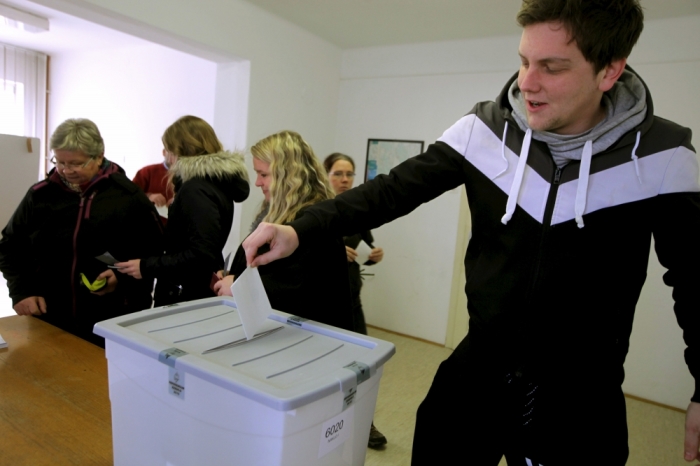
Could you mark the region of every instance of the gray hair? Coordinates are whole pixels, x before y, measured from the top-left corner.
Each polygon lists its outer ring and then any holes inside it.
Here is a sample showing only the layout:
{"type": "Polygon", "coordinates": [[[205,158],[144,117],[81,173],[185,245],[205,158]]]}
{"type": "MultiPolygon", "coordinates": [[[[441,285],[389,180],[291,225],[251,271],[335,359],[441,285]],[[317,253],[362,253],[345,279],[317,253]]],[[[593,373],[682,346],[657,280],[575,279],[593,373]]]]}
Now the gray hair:
{"type": "Polygon", "coordinates": [[[80,119],[69,119],[60,124],[56,129],[53,134],[50,141],[50,150],[57,150],[81,151],[91,158],[96,158],[100,156],[104,153],[104,143],[98,128],[95,123],[88,119],[78,118],[80,119]]]}

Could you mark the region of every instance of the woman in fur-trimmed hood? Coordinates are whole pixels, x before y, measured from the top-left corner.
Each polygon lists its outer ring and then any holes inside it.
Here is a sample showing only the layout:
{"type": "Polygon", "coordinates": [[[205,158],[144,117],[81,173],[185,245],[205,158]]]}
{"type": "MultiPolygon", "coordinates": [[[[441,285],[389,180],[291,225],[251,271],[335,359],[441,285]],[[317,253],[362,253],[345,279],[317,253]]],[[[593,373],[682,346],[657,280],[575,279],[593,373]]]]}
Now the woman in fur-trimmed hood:
{"type": "Polygon", "coordinates": [[[222,250],[227,240],[233,219],[234,209],[233,202],[243,202],[249,195],[249,185],[247,171],[241,154],[225,151],[210,125],[198,117],[184,116],[167,128],[162,138],[165,149],[177,157],[177,161],[170,171],[170,182],[174,185],[176,196],[170,208],[166,234],[166,249],[164,255],[118,263],[119,271],[137,277],[156,277],[155,305],[159,306],[215,296],[210,287],[212,274],[224,268],[222,250]]]}

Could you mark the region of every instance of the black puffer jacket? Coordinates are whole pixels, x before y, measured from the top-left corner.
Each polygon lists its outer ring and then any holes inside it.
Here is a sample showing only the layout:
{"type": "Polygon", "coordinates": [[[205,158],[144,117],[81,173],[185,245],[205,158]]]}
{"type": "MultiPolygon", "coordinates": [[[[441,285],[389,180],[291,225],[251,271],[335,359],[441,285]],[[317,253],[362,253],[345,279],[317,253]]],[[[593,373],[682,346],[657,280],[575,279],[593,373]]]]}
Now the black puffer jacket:
{"type": "Polygon", "coordinates": [[[159,306],[215,296],[210,287],[212,274],[224,267],[222,252],[232,225],[234,210],[233,202],[243,202],[248,196],[250,188],[242,155],[228,152],[189,157],[180,157],[173,168],[176,194],[170,209],[166,233],[166,255],[149,257],[141,261],[141,272],[144,277],[157,277],[155,305],[159,306]]]}
{"type": "Polygon", "coordinates": [[[81,194],[66,187],[55,170],[50,173],[47,179],[32,186],[20,204],[3,232],[0,242],[0,268],[7,280],[13,305],[30,296],[41,296],[46,300],[47,312],[42,319],[90,341],[100,344],[102,340],[91,332],[95,322],[151,307],[153,281],[137,280],[122,274],[117,274],[118,284],[114,292],[101,296],[94,295],[81,283],[80,272],[92,281],[108,267],[94,257],[108,252],[121,261],[158,253],[162,239],[162,229],[157,213],[142,191],[127,178],[121,168],[112,162],[105,160],[98,174],[81,194]]]}
{"type": "MultiPolygon", "coordinates": [[[[315,240],[300,247],[289,257],[258,267],[261,278],[272,307],[274,309],[308,319],[352,331],[353,325],[347,258],[342,239],[339,235],[321,235],[315,240]]],[[[241,245],[236,252],[230,272],[236,278],[246,269],[245,253],[241,245]]],[[[297,216],[301,216],[305,209],[301,210],[297,216]]]]}
{"type": "Polygon", "coordinates": [[[376,227],[402,216],[447,191],[464,184],[471,214],[472,233],[465,259],[466,291],[470,321],[466,341],[470,354],[506,371],[524,367],[540,378],[562,379],[564,372],[583,380],[614,380],[620,388],[635,309],[646,276],[652,237],[660,264],[668,269],[663,281],[673,288],[674,309],[686,343],[685,359],[697,383],[693,401],[700,402],[700,240],[700,189],[698,167],[690,130],[655,115],[648,88],[646,119],[605,150],[592,155],[589,167],[576,160],[559,169],[546,145],[520,129],[513,118],[507,95],[516,73],[496,102],[482,102],[445,132],[426,152],[395,167],[391,172],[308,209],[303,216],[291,223],[298,235],[301,247],[323,235],[347,235],[376,227]]]}

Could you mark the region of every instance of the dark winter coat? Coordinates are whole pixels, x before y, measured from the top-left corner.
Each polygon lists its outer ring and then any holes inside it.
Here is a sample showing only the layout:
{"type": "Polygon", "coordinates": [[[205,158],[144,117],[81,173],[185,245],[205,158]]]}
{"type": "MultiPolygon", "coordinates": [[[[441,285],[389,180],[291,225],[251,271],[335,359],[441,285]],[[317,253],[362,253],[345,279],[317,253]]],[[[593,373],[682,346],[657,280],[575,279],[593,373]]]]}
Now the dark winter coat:
{"type": "Polygon", "coordinates": [[[171,169],[175,178],[175,199],[170,207],[166,232],[166,248],[165,255],[144,258],[140,264],[142,276],[157,278],[155,305],[159,306],[215,296],[210,286],[213,273],[223,269],[224,265],[222,251],[231,230],[234,212],[234,202],[243,202],[248,196],[250,187],[242,155],[226,152],[199,156],[181,157],[171,169]]]}
{"type": "MultiPolygon", "coordinates": [[[[346,252],[340,236],[325,235],[297,249],[294,253],[283,259],[258,267],[260,275],[272,308],[301,317],[348,330],[353,330],[353,324],[346,252]]],[[[245,253],[241,245],[238,249],[233,261],[230,273],[237,277],[246,269],[245,253]]]]}
{"type": "Polygon", "coordinates": [[[302,246],[323,234],[347,235],[376,227],[404,215],[449,190],[464,184],[471,213],[472,235],[465,258],[466,290],[470,319],[467,340],[471,355],[507,371],[524,368],[537,378],[612,379],[619,389],[637,301],[645,280],[653,236],[659,262],[668,269],[663,281],[674,289],[675,311],[687,344],[686,361],[697,383],[693,401],[700,402],[700,287],[700,186],[698,182],[698,165],[688,129],[654,115],[653,103],[647,89],[647,118],[607,149],[594,155],[587,171],[578,160],[558,169],[546,144],[530,138],[516,124],[507,96],[515,75],[495,102],[482,102],[445,132],[426,152],[395,167],[391,172],[308,209],[306,214],[292,223],[302,246]],[[514,202],[512,219],[505,215],[509,198],[514,202]]]}
{"type": "Polygon", "coordinates": [[[102,296],[93,295],[81,282],[80,273],[84,273],[91,282],[101,273],[107,270],[107,265],[94,258],[108,251],[117,260],[127,260],[159,253],[162,242],[162,227],[155,209],[142,191],[125,176],[123,170],[115,164],[105,160],[98,174],[81,193],[74,192],[63,183],[54,169],[47,179],[32,186],[27,193],[2,233],[0,244],[0,267],[7,281],[13,305],[28,297],[39,296],[45,299],[48,312],[39,318],[98,344],[102,341],[91,332],[95,322],[151,307],[152,280],[137,280],[122,274],[117,274],[118,285],[115,291],[102,296]]]}

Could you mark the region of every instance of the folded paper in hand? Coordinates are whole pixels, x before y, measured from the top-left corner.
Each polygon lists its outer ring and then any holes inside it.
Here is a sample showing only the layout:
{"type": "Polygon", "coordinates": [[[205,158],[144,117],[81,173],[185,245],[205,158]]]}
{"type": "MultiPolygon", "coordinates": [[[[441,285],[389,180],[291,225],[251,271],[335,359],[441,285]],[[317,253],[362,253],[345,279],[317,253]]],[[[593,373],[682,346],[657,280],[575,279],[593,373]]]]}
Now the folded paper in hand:
{"type": "Polygon", "coordinates": [[[357,247],[355,249],[357,253],[356,262],[361,265],[368,261],[372,250],[369,245],[365,242],[361,240],[357,247]]]}
{"type": "Polygon", "coordinates": [[[101,255],[95,257],[95,260],[96,259],[108,265],[112,266],[116,263],[120,261],[113,257],[109,252],[106,252],[101,255]]]}
{"type": "Polygon", "coordinates": [[[267,317],[272,313],[272,309],[257,268],[251,268],[249,267],[237,278],[231,287],[231,291],[240,317],[247,340],[251,339],[257,334],[263,331],[269,330],[270,324],[275,324],[274,322],[268,321],[267,317]]]}

